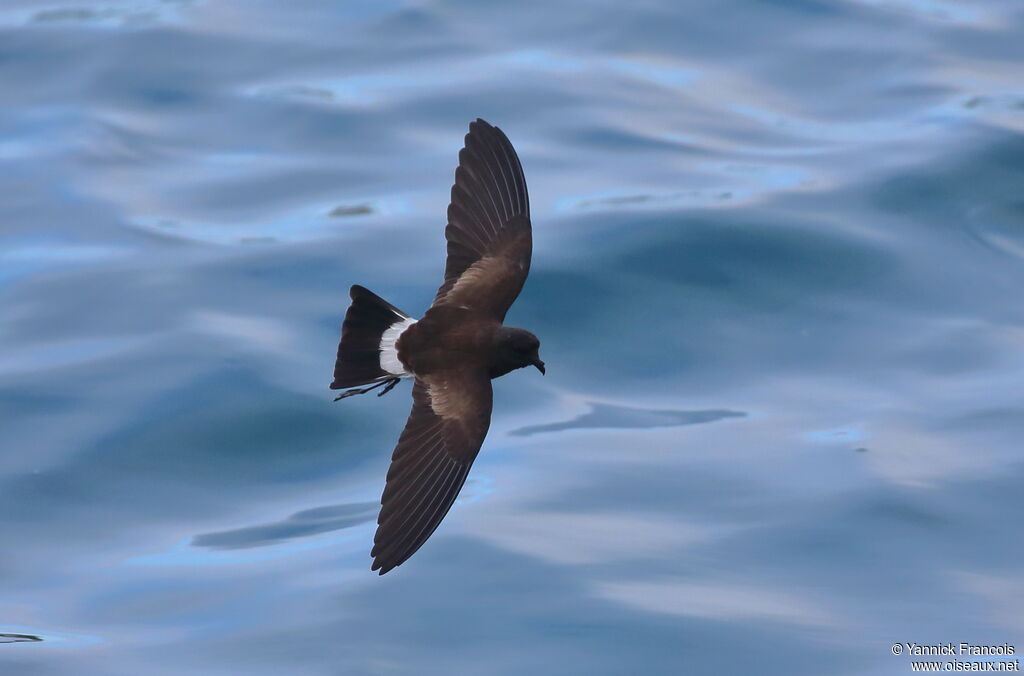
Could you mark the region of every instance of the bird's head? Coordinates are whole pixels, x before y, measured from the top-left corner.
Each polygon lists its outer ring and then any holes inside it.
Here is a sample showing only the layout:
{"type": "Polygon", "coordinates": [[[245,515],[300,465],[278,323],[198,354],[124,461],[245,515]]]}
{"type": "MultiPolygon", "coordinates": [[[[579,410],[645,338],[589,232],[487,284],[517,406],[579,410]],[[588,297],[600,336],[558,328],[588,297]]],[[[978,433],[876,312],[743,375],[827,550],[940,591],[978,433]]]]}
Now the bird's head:
{"type": "Polygon", "coordinates": [[[492,371],[492,377],[505,374],[512,370],[533,365],[543,374],[545,373],[545,364],[540,358],[539,353],[540,341],[534,334],[523,329],[508,327],[502,327],[497,333],[496,338],[497,346],[496,363],[492,371]]]}

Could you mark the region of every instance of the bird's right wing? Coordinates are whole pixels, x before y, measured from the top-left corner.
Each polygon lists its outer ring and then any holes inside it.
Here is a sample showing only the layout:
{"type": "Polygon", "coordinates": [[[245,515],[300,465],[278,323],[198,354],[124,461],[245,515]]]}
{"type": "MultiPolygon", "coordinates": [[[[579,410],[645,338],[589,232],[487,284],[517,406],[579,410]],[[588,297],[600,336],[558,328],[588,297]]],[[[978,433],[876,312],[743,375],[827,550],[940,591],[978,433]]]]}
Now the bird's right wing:
{"type": "Polygon", "coordinates": [[[478,453],[489,427],[492,404],[492,391],[489,376],[485,371],[446,371],[416,380],[413,389],[413,408],[393,454],[385,488],[372,553],[372,570],[379,570],[382,575],[407,560],[431,535],[452,506],[478,453]]]}
{"type": "Polygon", "coordinates": [[[521,290],[529,271],[532,252],[532,234],[527,187],[520,163],[512,144],[500,129],[478,119],[472,123],[459,157],[448,213],[448,224],[445,231],[447,242],[447,260],[444,281],[437,294],[433,305],[453,305],[475,310],[501,321],[521,290]]]}

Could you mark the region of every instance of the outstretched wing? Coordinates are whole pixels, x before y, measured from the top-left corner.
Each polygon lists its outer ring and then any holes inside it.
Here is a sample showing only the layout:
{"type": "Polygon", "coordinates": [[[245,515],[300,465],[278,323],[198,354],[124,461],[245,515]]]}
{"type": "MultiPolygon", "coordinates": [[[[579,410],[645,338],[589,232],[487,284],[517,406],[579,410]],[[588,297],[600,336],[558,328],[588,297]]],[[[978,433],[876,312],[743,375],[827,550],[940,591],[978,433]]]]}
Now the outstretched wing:
{"type": "Polygon", "coordinates": [[[444,282],[437,294],[433,305],[449,304],[476,310],[502,321],[507,311],[518,295],[528,275],[532,251],[532,234],[527,187],[521,166],[515,151],[505,134],[481,119],[472,122],[459,157],[448,213],[448,224],[445,231],[447,242],[447,259],[444,282]]]}
{"type": "Polygon", "coordinates": [[[416,379],[413,389],[413,408],[393,454],[385,488],[372,553],[372,570],[379,570],[382,575],[407,560],[431,535],[450,509],[463,485],[489,427],[492,404],[492,392],[489,376],[483,371],[449,371],[416,379]]]}

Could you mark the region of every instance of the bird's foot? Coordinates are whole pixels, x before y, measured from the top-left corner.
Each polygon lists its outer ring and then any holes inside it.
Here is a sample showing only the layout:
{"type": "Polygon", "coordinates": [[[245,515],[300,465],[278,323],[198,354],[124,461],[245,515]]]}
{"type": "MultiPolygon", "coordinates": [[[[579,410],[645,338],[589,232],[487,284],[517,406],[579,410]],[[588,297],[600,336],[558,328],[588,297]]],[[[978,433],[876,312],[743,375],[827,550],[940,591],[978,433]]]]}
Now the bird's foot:
{"type": "Polygon", "coordinates": [[[382,386],[386,387],[376,396],[382,396],[391,390],[400,382],[400,378],[391,378],[379,382],[369,387],[350,389],[343,392],[336,396],[334,402],[348,397],[367,393],[382,386]]]}

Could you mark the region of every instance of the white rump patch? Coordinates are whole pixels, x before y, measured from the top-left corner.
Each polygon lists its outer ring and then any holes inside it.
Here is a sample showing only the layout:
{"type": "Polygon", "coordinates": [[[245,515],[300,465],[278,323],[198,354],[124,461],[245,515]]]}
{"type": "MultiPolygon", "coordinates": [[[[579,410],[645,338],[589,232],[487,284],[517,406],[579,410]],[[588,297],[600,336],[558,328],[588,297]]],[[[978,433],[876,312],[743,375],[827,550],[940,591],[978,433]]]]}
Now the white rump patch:
{"type": "Polygon", "coordinates": [[[408,377],[413,376],[406,369],[398,357],[397,342],[404,331],[418,321],[412,318],[402,318],[397,322],[391,325],[382,335],[379,351],[381,368],[386,372],[396,377],[408,377]]]}

